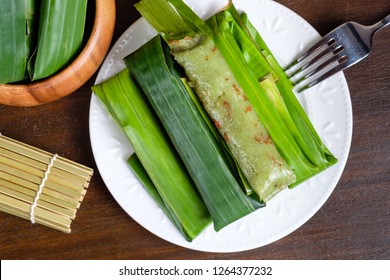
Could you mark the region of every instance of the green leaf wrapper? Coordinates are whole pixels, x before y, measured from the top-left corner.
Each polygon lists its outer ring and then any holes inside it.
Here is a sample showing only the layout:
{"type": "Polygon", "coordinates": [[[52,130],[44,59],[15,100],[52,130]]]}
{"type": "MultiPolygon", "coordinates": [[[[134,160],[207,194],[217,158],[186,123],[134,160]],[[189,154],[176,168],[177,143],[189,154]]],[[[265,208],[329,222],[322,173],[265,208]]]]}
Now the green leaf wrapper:
{"type": "Polygon", "coordinates": [[[229,224],[256,210],[250,198],[246,196],[231,172],[229,164],[219,143],[203,118],[182,81],[182,75],[169,51],[169,47],[157,36],[125,59],[126,65],[141,87],[160,119],[171,140],[182,159],[189,173],[193,179],[201,196],[207,207],[213,220],[215,230],[218,231],[229,224]]]}
{"type": "Polygon", "coordinates": [[[126,69],[108,80],[92,88],[94,92],[99,98],[105,106],[117,124],[122,130],[129,140],[132,145],[135,152],[166,206],[174,216],[175,224],[180,230],[185,238],[190,241],[200,234],[211,222],[210,216],[207,210],[181,160],[171,143],[149,103],[137,84],[131,77],[129,71],[126,69]]]}
{"type": "Polygon", "coordinates": [[[68,0],[64,1],[50,0],[41,0],[39,27],[38,38],[36,54],[30,62],[28,68],[32,81],[50,76],[63,69],[77,55],[81,48],[83,39],[86,15],[87,4],[87,0],[68,0]]]}
{"type": "MultiPolygon", "coordinates": [[[[209,58],[213,54],[196,49],[215,47],[215,52],[222,55],[232,74],[237,83],[234,88],[249,101],[251,106],[247,111],[254,111],[265,128],[281,157],[269,156],[271,162],[262,158],[261,163],[265,166],[279,168],[279,174],[286,174],[285,180],[281,183],[256,183],[249,173],[254,169],[261,173],[261,167],[251,164],[245,164],[245,156],[240,156],[240,152],[235,150],[235,146],[242,150],[248,138],[244,132],[240,138],[239,133],[235,134],[234,145],[228,146],[247,178],[252,187],[261,198],[266,201],[270,199],[286,186],[293,187],[338,162],[321,141],[300,104],[292,91],[291,85],[257,31],[252,27],[245,14],[240,16],[231,2],[225,9],[204,22],[180,0],[171,1],[165,0],[156,0],[161,5],[174,6],[176,11],[172,9],[168,14],[162,14],[156,9],[138,9],[143,16],[154,19],[151,23],[162,35],[169,44],[175,57],[184,68],[189,79],[189,84],[193,86],[207,112],[218,127],[219,117],[224,108],[215,111],[217,98],[209,99],[221,89],[222,82],[217,82],[213,85],[213,81],[207,77],[212,74],[201,75],[212,65],[209,58]],[[169,32],[168,27],[174,14],[182,16],[178,21],[187,33],[190,28],[196,35],[180,37],[181,31],[169,32]],[[289,174],[290,167],[296,177],[292,180],[289,174]],[[155,21],[159,22],[159,26],[154,26],[155,21]]],[[[233,111],[243,104],[241,101],[232,103],[221,102],[220,107],[231,105],[233,111]]],[[[237,121],[237,128],[240,123],[251,122],[235,115],[230,121],[237,121]]],[[[224,135],[234,134],[238,128],[231,131],[219,131],[224,135]]],[[[246,155],[255,150],[254,146],[247,150],[246,155]]],[[[149,0],[141,0],[147,7],[149,0]]],[[[257,178],[268,175],[259,174],[257,178]]],[[[261,138],[253,136],[259,140],[268,138],[261,138]]]]}
{"type": "Polygon", "coordinates": [[[9,83],[21,81],[25,78],[26,74],[27,63],[31,55],[33,47],[33,35],[36,31],[34,22],[35,23],[37,14],[35,1],[31,0],[17,0],[13,1],[0,1],[0,36],[1,40],[0,51],[0,83],[9,83]]]}

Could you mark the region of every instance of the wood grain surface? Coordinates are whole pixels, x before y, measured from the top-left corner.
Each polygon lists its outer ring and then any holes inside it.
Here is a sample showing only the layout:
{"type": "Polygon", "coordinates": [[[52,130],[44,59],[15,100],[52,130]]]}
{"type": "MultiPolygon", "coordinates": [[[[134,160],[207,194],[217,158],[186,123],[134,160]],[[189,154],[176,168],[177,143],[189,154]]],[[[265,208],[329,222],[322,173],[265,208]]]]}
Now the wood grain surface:
{"type": "MultiPolygon", "coordinates": [[[[376,34],[372,54],[366,59],[345,72],[351,95],[353,110],[353,136],[351,150],[345,170],[333,193],[321,209],[304,225],[289,235],[267,246],[243,252],[224,254],[207,253],[190,250],[174,245],[151,234],[125,213],[110,194],[98,172],[91,150],[88,121],[91,91],[96,75],[74,93],[62,99],[36,107],[15,107],[0,105],[0,132],[7,136],[94,168],[96,172],[73,225],[71,234],[66,234],[38,225],[32,225],[27,221],[0,212],[0,259],[390,259],[390,31],[390,27],[376,34]]],[[[363,24],[372,24],[390,13],[390,0],[311,0],[279,0],[279,2],[299,14],[323,35],[345,21],[357,21],[363,24]]],[[[113,43],[139,16],[133,5],[135,1],[117,0],[117,21],[113,38],[113,43]]]]}

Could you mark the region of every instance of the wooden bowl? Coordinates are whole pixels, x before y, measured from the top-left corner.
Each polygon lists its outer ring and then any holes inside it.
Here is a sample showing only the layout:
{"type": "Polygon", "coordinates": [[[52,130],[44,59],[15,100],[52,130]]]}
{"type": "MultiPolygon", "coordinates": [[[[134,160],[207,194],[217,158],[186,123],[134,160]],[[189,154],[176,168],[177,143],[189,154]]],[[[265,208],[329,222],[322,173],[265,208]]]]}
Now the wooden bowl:
{"type": "Polygon", "coordinates": [[[116,17],[116,11],[115,0],[95,0],[95,18],[91,34],[86,44],[81,52],[73,62],[62,71],[44,80],[27,84],[0,84],[0,104],[15,106],[35,106],[57,100],[72,93],[85,84],[97,70],[107,54],[112,39],[116,17]]]}

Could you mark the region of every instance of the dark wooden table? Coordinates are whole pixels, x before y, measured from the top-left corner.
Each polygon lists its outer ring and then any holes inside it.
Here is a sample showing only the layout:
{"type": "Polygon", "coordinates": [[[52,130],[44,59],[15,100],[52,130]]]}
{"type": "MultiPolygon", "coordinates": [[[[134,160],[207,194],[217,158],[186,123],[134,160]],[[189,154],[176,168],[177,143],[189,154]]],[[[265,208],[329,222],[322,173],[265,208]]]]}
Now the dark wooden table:
{"type": "MultiPolygon", "coordinates": [[[[155,236],[139,225],[121,209],[104,184],[95,164],[89,138],[88,123],[91,88],[96,76],[92,77],[84,86],[71,95],[58,101],[37,107],[21,108],[0,105],[0,132],[7,136],[62,156],[91,167],[96,171],[84,201],[72,226],[72,233],[68,235],[39,225],[32,225],[27,221],[0,212],[0,259],[390,259],[390,28],[386,28],[375,36],[372,56],[345,72],[352,98],[354,121],[352,146],[346,168],[336,188],[324,206],[304,225],[286,237],[267,246],[247,251],[227,254],[217,254],[194,251],[179,247],[155,236]]],[[[367,24],[373,23],[390,13],[390,0],[310,0],[278,0],[283,4],[303,17],[323,35],[343,22],[352,20],[367,24]]],[[[117,22],[113,42],[140,16],[133,7],[135,1],[117,0],[117,22]]]]}

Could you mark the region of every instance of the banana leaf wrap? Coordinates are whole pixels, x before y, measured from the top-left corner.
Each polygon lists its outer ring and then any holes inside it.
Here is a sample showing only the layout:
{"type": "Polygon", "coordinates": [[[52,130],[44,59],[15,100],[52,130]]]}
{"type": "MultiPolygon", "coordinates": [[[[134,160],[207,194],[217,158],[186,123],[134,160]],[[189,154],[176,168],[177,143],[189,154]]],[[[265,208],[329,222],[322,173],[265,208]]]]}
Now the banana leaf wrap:
{"type": "Polygon", "coordinates": [[[82,45],[85,25],[87,6],[87,0],[68,0],[64,1],[50,0],[41,0],[40,4],[39,29],[36,49],[35,54],[29,62],[28,69],[32,81],[47,77],[52,75],[63,69],[78,53],[82,45]]]}
{"type": "MultiPolygon", "coordinates": [[[[92,90],[102,102],[107,110],[129,140],[142,165],[170,213],[170,217],[174,220],[174,224],[188,241],[192,241],[196,237],[211,223],[210,215],[204,203],[198,193],[194,184],[156,115],[145,96],[127,69],[126,69],[101,84],[93,86],[92,90]]],[[[138,177],[141,172],[135,172],[138,177]]]]}
{"type": "Polygon", "coordinates": [[[243,192],[239,183],[231,172],[229,163],[226,158],[218,140],[208,126],[188,92],[186,87],[182,80],[183,76],[180,69],[169,52],[170,50],[166,43],[158,36],[148,42],[135,52],[125,58],[126,65],[144,92],[160,119],[171,140],[182,159],[213,219],[214,229],[218,231],[233,222],[251,213],[263,205],[253,200],[243,192]]]}
{"type": "MultiPolygon", "coordinates": [[[[180,0],[143,0],[135,6],[140,12],[164,38],[171,46],[174,56],[179,60],[177,54],[191,51],[211,42],[216,46],[211,49],[221,54],[229,68],[230,73],[237,82],[236,90],[249,101],[251,107],[247,111],[254,111],[264,127],[281,158],[269,157],[271,161],[261,163],[266,166],[273,165],[277,167],[286,166],[286,174],[291,175],[287,171],[291,170],[295,174],[295,179],[290,178],[285,181],[289,187],[293,187],[333,165],[337,160],[324,145],[291,89],[291,85],[281,71],[261,37],[245,17],[238,14],[231,1],[226,8],[206,21],[202,21],[195,13],[180,0]],[[161,6],[172,6],[168,13],[162,13],[160,9],[155,9],[156,2],[161,6]],[[178,29],[169,30],[171,24],[175,24],[178,29]],[[172,17],[178,22],[172,23],[172,17]]],[[[256,185],[248,178],[254,191],[265,201],[269,200],[286,186],[276,184],[277,188],[272,188],[273,184],[264,185],[256,185]]],[[[189,77],[189,84],[193,86],[198,95],[197,87],[202,81],[194,78],[203,70],[191,75],[193,68],[191,64],[186,66],[184,58],[181,63],[189,77]]],[[[215,106],[209,103],[208,99],[199,97],[209,114],[208,106],[215,106]]],[[[246,166],[241,164],[232,150],[244,174],[248,174],[246,166]]],[[[199,52],[198,61],[210,58],[199,52]]],[[[237,104],[222,102],[222,106],[231,107],[237,104]]],[[[235,141],[246,141],[247,137],[241,138],[237,137],[235,141]]],[[[259,173],[259,167],[255,166],[255,171],[259,173]]],[[[204,62],[203,71],[208,66],[204,62]]],[[[227,134],[227,141],[232,141],[227,134]]],[[[245,122],[241,117],[239,123],[245,122]]],[[[218,119],[212,117],[218,124],[218,119]]],[[[252,170],[254,165],[249,165],[252,170]]],[[[247,154],[251,153],[250,149],[247,154]]]]}
{"type": "MultiPolygon", "coordinates": [[[[252,46],[257,49],[257,53],[262,54],[264,68],[270,67],[271,71],[268,75],[272,75],[275,81],[276,88],[271,81],[266,82],[262,85],[270,99],[274,104],[294,139],[310,162],[318,168],[318,171],[305,177],[298,178],[296,182],[289,187],[293,187],[297,185],[318,173],[337,163],[338,160],[324,144],[297,98],[293,91],[293,86],[284,71],[259,33],[250,22],[246,13],[239,14],[233,5],[229,5],[227,12],[231,15],[227,15],[227,19],[231,17],[230,22],[231,29],[236,33],[241,32],[242,36],[250,40],[252,46]],[[269,62],[267,67],[265,61],[269,62]]],[[[242,51],[249,66],[250,56],[244,51],[242,51]]],[[[261,81],[261,75],[257,78],[261,81]]]]}
{"type": "Polygon", "coordinates": [[[34,41],[33,36],[37,32],[35,24],[37,15],[38,15],[36,1],[32,0],[16,0],[14,1],[1,1],[0,10],[0,36],[1,40],[0,51],[0,83],[9,83],[21,81],[25,79],[28,60],[32,54],[34,46],[34,41]]]}
{"type": "MultiPolygon", "coordinates": [[[[205,109],[211,117],[233,156],[237,161],[243,173],[254,190],[260,198],[267,201],[278,192],[296,180],[294,174],[279,153],[264,126],[261,122],[237,80],[231,72],[227,63],[211,39],[204,37],[203,42],[190,50],[173,52],[174,58],[186,69],[186,73],[205,109]]],[[[175,42],[175,49],[181,43],[175,42]]]]}
{"type": "Polygon", "coordinates": [[[153,182],[150,178],[147,172],[140,161],[136,153],[134,153],[129,157],[128,162],[132,170],[145,189],[159,207],[176,228],[182,235],[184,237],[189,241],[191,241],[193,237],[188,237],[180,221],[177,217],[173,210],[164,200],[161,196],[158,190],[155,186],[153,182]]]}

